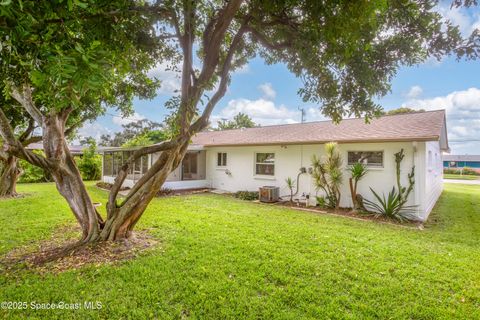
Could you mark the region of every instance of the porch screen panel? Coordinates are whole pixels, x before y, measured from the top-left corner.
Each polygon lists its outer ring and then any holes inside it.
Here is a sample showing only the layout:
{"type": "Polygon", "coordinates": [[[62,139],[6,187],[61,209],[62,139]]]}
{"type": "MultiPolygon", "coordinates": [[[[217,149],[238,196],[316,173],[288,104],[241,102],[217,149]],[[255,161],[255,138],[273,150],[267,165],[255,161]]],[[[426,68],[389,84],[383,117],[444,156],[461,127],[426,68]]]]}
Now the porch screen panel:
{"type": "Polygon", "coordinates": [[[115,177],[118,173],[122,165],[122,152],[114,152],[113,155],[113,174],[115,177]]]}
{"type": "Polygon", "coordinates": [[[105,153],[104,156],[104,164],[103,171],[104,169],[103,175],[105,176],[109,176],[113,175],[113,157],[112,153],[105,153]]]}

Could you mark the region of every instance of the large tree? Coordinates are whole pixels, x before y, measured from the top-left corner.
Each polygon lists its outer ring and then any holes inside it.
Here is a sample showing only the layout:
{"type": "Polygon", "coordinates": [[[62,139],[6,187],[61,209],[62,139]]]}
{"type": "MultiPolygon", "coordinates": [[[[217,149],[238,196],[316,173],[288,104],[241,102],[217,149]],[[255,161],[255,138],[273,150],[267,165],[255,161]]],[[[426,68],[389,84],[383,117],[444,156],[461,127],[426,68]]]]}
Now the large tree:
{"type": "MultiPolygon", "coordinates": [[[[232,71],[244,65],[257,54],[268,63],[284,63],[293,74],[302,79],[303,85],[299,92],[303,99],[321,104],[322,112],[337,121],[349,115],[373,117],[382,109],[372,101],[374,97],[386,94],[390,87],[389,83],[399,66],[419,63],[431,56],[438,58],[455,50],[466,50],[457,28],[442,21],[441,16],[433,10],[436,1],[319,1],[315,0],[293,1],[234,0],[226,1],[159,1],[155,4],[137,4],[133,1],[65,2],[59,0],[50,8],[42,2],[24,1],[21,9],[19,4],[7,4],[1,8],[2,42],[9,33],[8,44],[16,54],[10,64],[25,71],[21,76],[4,66],[4,78],[10,82],[9,92],[42,127],[46,158],[37,157],[20,147],[8,124],[8,117],[0,112],[0,131],[11,153],[50,170],[61,194],[65,197],[83,229],[82,242],[127,238],[170,172],[180,164],[192,136],[207,127],[213,109],[226,92],[232,71]],[[138,44],[131,38],[142,33],[141,41],[147,39],[158,63],[180,64],[181,84],[180,95],[172,97],[167,106],[173,110],[169,122],[172,129],[169,140],[156,145],[140,148],[123,165],[109,194],[106,220],[102,219],[95,210],[66,147],[63,130],[72,112],[82,114],[89,106],[81,101],[85,96],[115,104],[112,93],[120,77],[134,79],[130,73],[138,77],[147,60],[138,44]],[[118,194],[130,168],[137,159],[147,154],[162,151],[161,155],[123,199],[118,200],[118,194]],[[155,33],[140,30],[149,30],[150,18],[155,18],[155,33]]],[[[137,90],[125,90],[130,94],[137,90]]]]}
{"type": "MultiPolygon", "coordinates": [[[[15,105],[15,101],[7,101],[1,97],[0,98],[2,107],[9,115],[10,125],[18,142],[24,147],[32,143],[41,141],[41,136],[34,136],[33,134],[36,127],[35,123],[24,110],[15,105]],[[13,104],[16,107],[12,107],[13,104]]],[[[13,197],[17,195],[16,188],[17,181],[22,171],[19,164],[19,158],[12,154],[5,151],[2,140],[0,137],[0,197],[13,197]]]]}
{"type": "Polygon", "coordinates": [[[134,142],[139,140],[144,141],[147,145],[159,142],[165,139],[164,128],[162,124],[146,119],[140,119],[142,120],[135,121],[122,125],[122,130],[113,134],[114,135],[106,134],[101,136],[99,144],[101,146],[118,147],[126,145],[134,145],[134,142]]]}
{"type": "Polygon", "coordinates": [[[218,130],[236,129],[245,128],[251,128],[256,126],[255,122],[246,114],[241,112],[238,113],[238,114],[234,116],[233,120],[225,120],[219,121],[217,122],[218,128],[218,130]]]}

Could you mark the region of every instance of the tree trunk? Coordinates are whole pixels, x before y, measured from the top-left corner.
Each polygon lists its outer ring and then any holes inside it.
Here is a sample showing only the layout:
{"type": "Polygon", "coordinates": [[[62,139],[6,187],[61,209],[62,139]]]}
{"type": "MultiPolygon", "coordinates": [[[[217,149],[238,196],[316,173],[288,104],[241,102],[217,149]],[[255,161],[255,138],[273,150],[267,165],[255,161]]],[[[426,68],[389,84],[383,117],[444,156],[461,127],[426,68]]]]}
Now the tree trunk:
{"type": "Polygon", "coordinates": [[[65,199],[76,218],[82,229],[82,242],[91,242],[98,239],[103,224],[103,220],[96,210],[88,193],[82,179],[74,159],[69,150],[64,137],[64,119],[57,115],[45,118],[43,128],[44,133],[43,138],[44,151],[47,159],[53,159],[55,164],[48,168],[59,192],[65,199]]]}
{"type": "Polygon", "coordinates": [[[151,170],[158,170],[143,184],[140,183],[139,189],[132,189],[131,192],[120,206],[114,206],[112,210],[107,207],[107,219],[104,227],[100,235],[100,240],[107,241],[130,238],[132,235],[132,231],[137,222],[143,214],[151,200],[155,197],[157,193],[166,180],[168,176],[181,162],[187,150],[188,141],[182,145],[175,149],[163,152],[159,158],[152,166],[151,170]]]}
{"type": "Polygon", "coordinates": [[[4,162],[3,160],[0,166],[0,197],[13,197],[17,195],[16,186],[17,180],[20,175],[21,171],[19,167],[18,158],[10,154],[4,162]]]}

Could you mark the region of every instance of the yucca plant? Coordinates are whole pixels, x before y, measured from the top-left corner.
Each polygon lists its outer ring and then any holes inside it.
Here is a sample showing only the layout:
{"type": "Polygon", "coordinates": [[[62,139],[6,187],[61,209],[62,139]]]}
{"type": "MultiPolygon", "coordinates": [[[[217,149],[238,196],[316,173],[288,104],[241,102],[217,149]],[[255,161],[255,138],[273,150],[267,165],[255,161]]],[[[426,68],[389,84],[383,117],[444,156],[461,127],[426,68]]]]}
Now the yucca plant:
{"type": "Polygon", "coordinates": [[[349,170],[351,176],[349,179],[349,183],[352,200],[354,210],[359,209],[359,204],[357,201],[357,185],[360,180],[366,175],[368,171],[366,166],[364,164],[360,163],[356,163],[350,167],[349,170]]]}
{"type": "Polygon", "coordinates": [[[400,194],[394,186],[386,198],[384,194],[381,196],[376,193],[371,187],[370,189],[376,199],[377,199],[378,203],[365,199],[364,198],[364,203],[368,209],[374,212],[376,216],[384,216],[388,217],[393,218],[400,221],[409,220],[413,220],[415,217],[415,208],[418,206],[405,206],[405,203],[400,194]]]}
{"type": "Polygon", "coordinates": [[[343,178],[343,174],[341,169],[342,165],[342,160],[340,154],[337,149],[337,143],[332,142],[325,144],[326,155],[322,162],[315,154],[312,158],[312,176],[314,180],[314,184],[317,190],[323,190],[325,194],[325,205],[328,207],[338,209],[339,207],[341,194],[340,192],[340,188],[343,178]]]}
{"type": "Polygon", "coordinates": [[[290,177],[289,177],[285,180],[288,190],[289,188],[290,194],[290,203],[293,203],[293,191],[296,185],[296,181],[290,177]]]}

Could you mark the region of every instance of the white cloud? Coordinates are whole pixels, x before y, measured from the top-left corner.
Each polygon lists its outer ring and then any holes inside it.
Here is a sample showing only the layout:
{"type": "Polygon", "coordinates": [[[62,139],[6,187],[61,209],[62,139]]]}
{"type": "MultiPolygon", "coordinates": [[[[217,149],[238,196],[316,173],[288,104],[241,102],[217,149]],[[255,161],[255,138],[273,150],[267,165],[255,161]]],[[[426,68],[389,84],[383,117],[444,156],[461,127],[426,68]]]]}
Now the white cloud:
{"type": "Polygon", "coordinates": [[[447,116],[447,129],[451,143],[451,148],[454,153],[480,153],[480,142],[469,142],[467,141],[477,140],[480,135],[480,88],[470,88],[462,91],[455,91],[447,95],[424,99],[411,99],[405,102],[402,106],[418,109],[432,110],[445,109],[447,116]],[[475,145],[477,147],[472,149],[471,145],[475,145]]]}
{"type": "Polygon", "coordinates": [[[480,27],[480,14],[476,13],[472,13],[474,10],[469,10],[463,7],[457,8],[451,6],[451,2],[445,1],[439,4],[436,9],[443,17],[446,20],[450,20],[454,25],[458,25],[461,33],[465,36],[470,35],[476,28],[480,27]]]}
{"type": "Polygon", "coordinates": [[[161,82],[161,86],[157,93],[170,95],[180,90],[181,86],[181,73],[178,71],[181,70],[178,65],[174,66],[173,67],[165,63],[160,63],[148,73],[149,77],[159,79],[161,82]]]}
{"type": "Polygon", "coordinates": [[[258,86],[263,95],[263,98],[269,100],[273,100],[276,96],[276,92],[273,88],[272,84],[270,83],[265,83],[258,86]]]}
{"type": "MultiPolygon", "coordinates": [[[[255,123],[263,126],[268,125],[285,124],[298,123],[301,119],[301,112],[297,109],[293,110],[284,105],[277,105],[272,101],[261,98],[256,100],[242,99],[238,99],[230,100],[225,108],[224,108],[217,114],[211,117],[211,122],[213,126],[216,126],[217,122],[223,119],[233,119],[239,112],[249,115],[255,123]]],[[[313,121],[324,120],[326,119],[321,113],[319,109],[314,107],[306,108],[306,121],[313,121]]]]}
{"type": "Polygon", "coordinates": [[[242,99],[238,99],[230,100],[225,108],[221,110],[219,114],[212,116],[212,124],[216,124],[216,122],[222,119],[231,119],[240,112],[244,113],[251,117],[254,122],[261,125],[269,125],[299,122],[300,112],[289,110],[285,105],[276,106],[274,102],[261,98],[256,100],[242,99]]]}
{"type": "MultiPolygon", "coordinates": [[[[78,135],[81,137],[92,137],[98,141],[100,140],[101,135],[106,134],[112,134],[112,131],[108,128],[96,122],[92,123],[84,123],[83,127],[78,130],[78,135]]],[[[78,141],[74,141],[74,144],[78,144],[78,141]]]]}
{"type": "Polygon", "coordinates": [[[410,99],[415,99],[419,97],[423,93],[423,89],[420,86],[416,85],[417,86],[412,86],[409,91],[406,95],[407,98],[410,99]]]}
{"type": "Polygon", "coordinates": [[[124,125],[141,120],[145,119],[146,117],[136,112],[133,115],[125,117],[117,116],[113,116],[112,119],[113,123],[119,125],[119,126],[124,125]]]}

